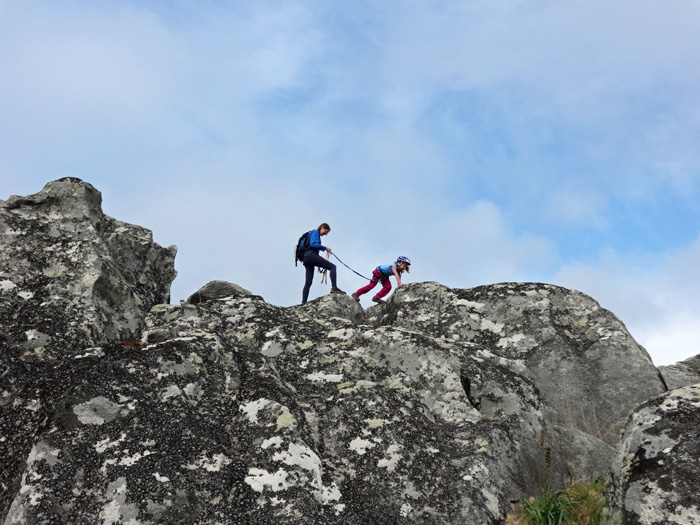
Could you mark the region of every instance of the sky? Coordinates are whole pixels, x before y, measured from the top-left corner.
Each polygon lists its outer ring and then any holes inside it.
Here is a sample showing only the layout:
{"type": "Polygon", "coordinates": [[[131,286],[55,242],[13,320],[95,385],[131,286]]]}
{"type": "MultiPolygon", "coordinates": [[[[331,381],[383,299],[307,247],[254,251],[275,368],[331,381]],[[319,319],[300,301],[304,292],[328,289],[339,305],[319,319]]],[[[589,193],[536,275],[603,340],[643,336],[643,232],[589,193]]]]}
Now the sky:
{"type": "MultiPolygon", "coordinates": [[[[300,303],[305,270],[292,261],[298,236],[326,221],[333,229],[324,241],[344,263],[363,275],[403,254],[414,263],[404,282],[436,281],[457,289],[501,282],[543,282],[580,290],[614,313],[659,366],[700,355],[700,4],[695,0],[501,0],[401,0],[334,2],[315,0],[118,0],[0,0],[0,198],[37,193],[50,181],[71,175],[90,183],[103,193],[103,210],[111,217],[151,229],[158,244],[178,246],[171,302],[176,304],[213,279],[233,282],[281,307],[300,303]]],[[[338,286],[350,294],[366,282],[332,258],[338,266],[338,286]]],[[[317,276],[311,290],[311,299],[330,292],[317,276]]]]}

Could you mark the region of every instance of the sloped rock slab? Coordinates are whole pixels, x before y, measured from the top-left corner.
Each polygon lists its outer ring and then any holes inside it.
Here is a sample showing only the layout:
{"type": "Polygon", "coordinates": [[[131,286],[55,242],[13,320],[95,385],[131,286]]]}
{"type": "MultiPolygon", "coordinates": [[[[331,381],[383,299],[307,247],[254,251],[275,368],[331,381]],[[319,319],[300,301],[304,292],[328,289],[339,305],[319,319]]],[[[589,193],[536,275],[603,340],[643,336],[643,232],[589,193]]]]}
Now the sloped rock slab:
{"type": "Polygon", "coordinates": [[[687,525],[700,524],[700,431],[700,385],[692,385],[670,391],[643,404],[632,414],[627,424],[613,464],[613,482],[610,492],[612,515],[608,525],[622,523],[633,525],[687,525]]]}
{"type": "Polygon", "coordinates": [[[576,428],[614,446],[617,442],[621,427],[632,409],[638,404],[665,391],[665,386],[646,351],[636,343],[619,319],[585,294],[551,285],[538,283],[504,283],[468,289],[451,289],[436,283],[413,283],[398,290],[385,305],[368,310],[369,322],[378,326],[403,327],[453,341],[466,341],[478,344],[503,360],[503,364],[533,380],[543,397],[548,420],[563,427],[576,428]]]}

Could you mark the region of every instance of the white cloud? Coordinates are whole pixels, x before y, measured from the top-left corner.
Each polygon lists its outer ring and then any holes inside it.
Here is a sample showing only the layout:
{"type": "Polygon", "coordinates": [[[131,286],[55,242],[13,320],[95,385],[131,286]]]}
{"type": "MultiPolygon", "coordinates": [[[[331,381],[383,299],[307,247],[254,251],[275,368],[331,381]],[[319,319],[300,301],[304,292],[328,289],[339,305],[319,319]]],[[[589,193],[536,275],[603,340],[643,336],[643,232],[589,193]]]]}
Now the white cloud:
{"type": "Polygon", "coordinates": [[[565,266],[553,279],[554,283],[580,290],[596,299],[602,306],[610,310],[623,321],[632,335],[651,355],[656,365],[671,364],[700,353],[700,305],[697,300],[700,294],[700,236],[686,248],[663,255],[603,253],[597,261],[590,264],[576,264],[565,266]]]}
{"type": "MultiPolygon", "coordinates": [[[[46,182],[68,175],[81,177],[103,191],[105,210],[114,217],[153,229],[158,243],[180,245],[173,299],[184,298],[211,279],[231,280],[280,305],[299,302],[304,270],[292,266],[292,246],[301,233],[325,220],[334,227],[327,241],[350,266],[363,273],[402,254],[415,260],[410,280],[436,280],[458,288],[500,281],[557,279],[562,284],[582,289],[621,317],[640,341],[659,341],[697,314],[697,253],[691,248],[666,256],[662,252],[697,233],[700,191],[700,49],[697,45],[698,6],[691,0],[663,4],[650,0],[616,3],[576,0],[565,5],[547,0],[322,3],[318,2],[149,2],[91,3],[80,0],[59,6],[43,1],[0,3],[0,98],[13,102],[0,107],[0,197],[38,192],[46,182]],[[615,251],[617,243],[636,246],[649,235],[661,252],[641,256],[615,251]],[[572,262],[558,272],[560,252],[572,262]]],[[[351,291],[363,281],[340,267],[340,286],[351,291]]],[[[311,296],[328,291],[316,283],[311,296]]]]}
{"type": "Polygon", "coordinates": [[[585,187],[578,188],[566,187],[554,188],[548,196],[550,209],[549,212],[553,218],[574,224],[582,224],[597,228],[602,228],[605,224],[605,220],[602,212],[605,205],[605,201],[597,191],[586,188],[584,183],[581,185],[585,187]]]}

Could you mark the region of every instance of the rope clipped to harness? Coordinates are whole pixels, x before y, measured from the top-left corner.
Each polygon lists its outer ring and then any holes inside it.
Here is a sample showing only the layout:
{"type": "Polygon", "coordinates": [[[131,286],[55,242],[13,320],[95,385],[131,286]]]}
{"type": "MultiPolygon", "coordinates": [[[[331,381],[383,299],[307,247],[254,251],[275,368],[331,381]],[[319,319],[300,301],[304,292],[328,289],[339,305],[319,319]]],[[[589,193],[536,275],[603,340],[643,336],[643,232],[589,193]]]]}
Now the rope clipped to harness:
{"type": "Polygon", "coordinates": [[[333,252],[333,256],[342,264],[347,268],[357,275],[369,281],[371,281],[371,279],[364,276],[351,268],[346,264],[333,252]]]}

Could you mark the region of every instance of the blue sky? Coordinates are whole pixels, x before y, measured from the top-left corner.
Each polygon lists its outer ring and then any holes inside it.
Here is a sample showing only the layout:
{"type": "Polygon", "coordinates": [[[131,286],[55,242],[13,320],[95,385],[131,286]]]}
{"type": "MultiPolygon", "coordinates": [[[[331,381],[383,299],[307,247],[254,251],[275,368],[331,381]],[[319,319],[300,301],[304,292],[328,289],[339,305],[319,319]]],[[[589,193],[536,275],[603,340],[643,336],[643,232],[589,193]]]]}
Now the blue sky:
{"type": "MultiPolygon", "coordinates": [[[[700,45],[700,5],[695,1],[514,0],[339,2],[314,1],[68,1],[0,0],[0,199],[35,193],[51,180],[74,175],[100,189],[106,214],[151,229],[157,243],[178,246],[172,302],[183,299],[212,279],[232,281],[281,306],[299,303],[304,271],[293,266],[292,251],[298,235],[327,221],[334,229],[325,240],[343,261],[367,276],[373,267],[405,254],[414,262],[408,281],[437,281],[458,289],[505,281],[540,281],[582,290],[618,316],[659,366],[700,354],[700,45]]],[[[339,286],[351,293],[363,280],[339,265],[339,286]]],[[[310,297],[327,293],[328,286],[315,282],[310,297]]]]}

